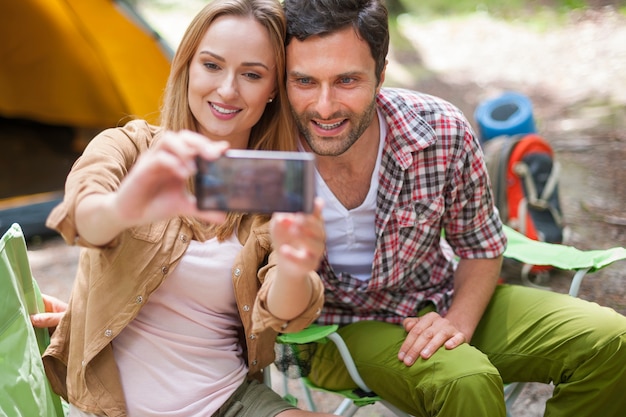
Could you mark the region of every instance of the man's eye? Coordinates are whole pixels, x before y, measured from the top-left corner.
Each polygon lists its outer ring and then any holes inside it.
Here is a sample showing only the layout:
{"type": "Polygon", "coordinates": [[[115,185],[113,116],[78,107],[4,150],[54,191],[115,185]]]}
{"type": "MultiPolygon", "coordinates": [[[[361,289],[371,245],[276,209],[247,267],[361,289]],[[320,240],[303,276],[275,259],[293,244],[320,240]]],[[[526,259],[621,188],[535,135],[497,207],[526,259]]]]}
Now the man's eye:
{"type": "Polygon", "coordinates": [[[295,83],[306,85],[311,84],[311,79],[309,78],[299,78],[295,80],[297,82],[295,83]]]}
{"type": "Polygon", "coordinates": [[[349,84],[353,82],[354,82],[354,78],[350,77],[344,77],[339,80],[339,82],[342,84],[349,84]]]}

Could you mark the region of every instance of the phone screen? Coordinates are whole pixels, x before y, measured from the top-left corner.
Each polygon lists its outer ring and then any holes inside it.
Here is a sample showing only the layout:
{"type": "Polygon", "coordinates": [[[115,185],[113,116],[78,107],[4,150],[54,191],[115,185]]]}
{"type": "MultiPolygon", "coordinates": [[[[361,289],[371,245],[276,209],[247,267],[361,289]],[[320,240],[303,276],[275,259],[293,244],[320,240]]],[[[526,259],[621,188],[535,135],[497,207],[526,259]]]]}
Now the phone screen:
{"type": "Polygon", "coordinates": [[[198,159],[198,170],[195,181],[198,208],[204,210],[231,211],[253,213],[293,212],[312,212],[315,193],[314,176],[314,154],[297,152],[238,150],[228,150],[225,155],[213,161],[198,159]]]}

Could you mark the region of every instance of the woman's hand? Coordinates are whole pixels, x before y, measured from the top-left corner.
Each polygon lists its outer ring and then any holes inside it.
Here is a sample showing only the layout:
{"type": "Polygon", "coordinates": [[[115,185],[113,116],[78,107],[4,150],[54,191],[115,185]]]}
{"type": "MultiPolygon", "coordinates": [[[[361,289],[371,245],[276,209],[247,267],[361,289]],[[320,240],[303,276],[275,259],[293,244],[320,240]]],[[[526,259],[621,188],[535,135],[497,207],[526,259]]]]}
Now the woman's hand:
{"type": "Polygon", "coordinates": [[[218,142],[212,141],[201,135],[190,131],[179,132],[165,132],[153,147],[141,154],[127,175],[122,180],[118,190],[109,194],[95,194],[85,197],[76,208],[76,223],[80,235],[93,245],[102,245],[109,242],[125,229],[182,215],[196,217],[208,222],[219,223],[224,221],[226,213],[198,210],[195,196],[189,192],[189,180],[196,172],[196,156],[211,160],[218,158],[228,147],[228,143],[223,141],[218,142]]]}
{"type": "Polygon", "coordinates": [[[189,193],[188,186],[189,178],[196,173],[196,156],[211,160],[217,159],[228,147],[228,142],[214,142],[199,134],[189,131],[165,132],[160,140],[150,149],[141,155],[122,183],[116,195],[116,207],[122,217],[130,223],[149,223],[179,215],[189,215],[199,217],[209,221],[223,221],[223,214],[197,210],[195,196],[189,193]]]}
{"type": "Polygon", "coordinates": [[[268,309],[276,316],[284,320],[291,320],[303,312],[311,299],[313,290],[309,278],[310,272],[317,269],[325,249],[325,238],[324,223],[322,217],[322,201],[318,198],[315,202],[315,208],[313,214],[295,213],[275,213],[271,219],[270,229],[273,245],[277,254],[276,277],[268,293],[267,300],[268,309]]]}
{"type": "Polygon", "coordinates": [[[315,271],[318,267],[325,249],[325,233],[324,224],[321,213],[323,204],[321,199],[316,198],[313,214],[295,213],[275,213],[272,218],[270,228],[273,245],[278,253],[278,267],[281,275],[292,277],[299,277],[306,276],[311,271],[315,271]]]}
{"type": "Polygon", "coordinates": [[[67,303],[64,302],[52,296],[46,294],[42,294],[45,309],[44,310],[45,312],[30,315],[30,319],[33,326],[39,328],[50,328],[50,332],[52,333],[58,324],[67,308],[67,303]]]}

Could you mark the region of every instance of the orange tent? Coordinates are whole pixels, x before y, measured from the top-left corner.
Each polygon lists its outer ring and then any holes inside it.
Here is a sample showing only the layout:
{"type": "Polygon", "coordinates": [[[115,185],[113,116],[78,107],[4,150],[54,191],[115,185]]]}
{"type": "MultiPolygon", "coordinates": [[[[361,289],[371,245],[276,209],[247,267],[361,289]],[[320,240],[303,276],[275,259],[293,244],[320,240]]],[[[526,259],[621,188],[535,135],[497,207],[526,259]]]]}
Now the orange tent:
{"type": "Polygon", "coordinates": [[[161,97],[169,71],[171,51],[156,33],[123,1],[103,0],[6,0],[0,6],[0,117],[28,119],[50,124],[80,127],[106,127],[116,125],[129,116],[156,121],[161,97]]]}
{"type": "Polygon", "coordinates": [[[157,122],[161,99],[169,72],[172,50],[124,0],[0,0],[0,125],[0,234],[14,222],[20,223],[26,237],[51,233],[43,224],[51,208],[59,201],[67,173],[87,141],[99,130],[122,124],[130,118],[143,118],[153,123],[157,122]]]}

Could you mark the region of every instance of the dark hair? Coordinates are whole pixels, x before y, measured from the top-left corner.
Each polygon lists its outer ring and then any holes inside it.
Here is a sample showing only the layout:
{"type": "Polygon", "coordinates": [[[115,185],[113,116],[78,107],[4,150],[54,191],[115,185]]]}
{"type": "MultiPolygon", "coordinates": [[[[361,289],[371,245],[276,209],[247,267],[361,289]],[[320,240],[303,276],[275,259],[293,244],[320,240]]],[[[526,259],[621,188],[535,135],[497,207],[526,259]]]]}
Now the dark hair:
{"type": "Polygon", "coordinates": [[[287,23],[287,29],[286,46],[290,43],[293,38],[303,41],[312,36],[324,36],[343,29],[349,26],[353,27],[358,36],[365,40],[369,46],[371,54],[376,64],[376,76],[379,82],[384,68],[388,52],[389,42],[388,12],[383,0],[283,0],[287,23]]]}

